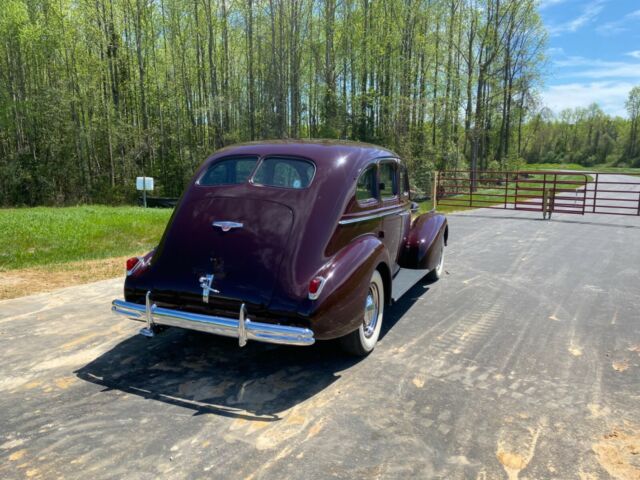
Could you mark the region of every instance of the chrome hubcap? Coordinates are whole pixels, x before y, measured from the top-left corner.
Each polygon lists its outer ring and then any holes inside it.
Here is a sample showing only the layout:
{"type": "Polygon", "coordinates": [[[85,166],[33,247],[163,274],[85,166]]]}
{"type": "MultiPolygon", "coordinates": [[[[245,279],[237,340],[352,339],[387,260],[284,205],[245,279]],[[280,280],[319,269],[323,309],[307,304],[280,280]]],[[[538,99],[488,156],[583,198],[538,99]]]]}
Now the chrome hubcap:
{"type": "Polygon", "coordinates": [[[366,299],[363,326],[364,334],[366,338],[370,338],[374,333],[378,321],[379,301],[379,294],[377,285],[372,283],[370,286],[366,299]]]}

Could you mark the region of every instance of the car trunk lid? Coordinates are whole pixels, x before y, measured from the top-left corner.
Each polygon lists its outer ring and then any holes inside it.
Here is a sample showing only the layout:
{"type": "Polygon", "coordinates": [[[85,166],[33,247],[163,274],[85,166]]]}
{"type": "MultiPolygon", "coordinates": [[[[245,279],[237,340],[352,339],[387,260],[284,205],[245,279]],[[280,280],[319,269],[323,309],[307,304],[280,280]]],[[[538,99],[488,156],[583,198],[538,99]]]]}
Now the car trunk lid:
{"type": "Polygon", "coordinates": [[[237,310],[242,302],[256,309],[264,309],[270,302],[277,280],[283,253],[288,243],[293,222],[293,211],[285,205],[269,200],[253,198],[216,196],[201,193],[185,198],[184,204],[180,206],[160,247],[154,263],[154,299],[163,303],[173,304],[205,306],[200,278],[207,275],[213,275],[208,302],[210,309],[237,310]]]}

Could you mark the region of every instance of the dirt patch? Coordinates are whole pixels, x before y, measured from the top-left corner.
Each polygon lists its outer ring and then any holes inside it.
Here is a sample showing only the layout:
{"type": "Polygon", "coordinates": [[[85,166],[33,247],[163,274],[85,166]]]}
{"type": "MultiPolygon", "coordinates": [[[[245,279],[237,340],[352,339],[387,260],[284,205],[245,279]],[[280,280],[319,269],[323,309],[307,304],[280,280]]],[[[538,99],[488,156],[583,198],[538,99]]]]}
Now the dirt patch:
{"type": "Polygon", "coordinates": [[[612,364],[612,368],[617,371],[619,372],[623,372],[627,370],[629,367],[629,363],[627,359],[620,361],[614,361],[612,364]]]}
{"type": "Polygon", "coordinates": [[[591,403],[587,405],[589,411],[592,418],[599,418],[608,416],[611,414],[611,410],[609,407],[591,403]]]}
{"type": "Polygon", "coordinates": [[[415,377],[414,377],[412,381],[415,387],[420,389],[424,387],[426,380],[424,376],[423,375],[419,375],[415,377]]]}
{"type": "Polygon", "coordinates": [[[527,464],[525,459],[522,455],[515,453],[500,451],[497,452],[497,457],[501,464],[506,468],[510,470],[522,470],[527,464]]]}
{"type": "Polygon", "coordinates": [[[603,436],[601,440],[593,445],[592,448],[600,464],[612,477],[622,480],[640,480],[640,433],[637,429],[625,428],[614,428],[611,432],[603,436]]]}
{"type": "Polygon", "coordinates": [[[106,258],[108,259],[90,260],[13,270],[1,272],[0,279],[0,300],[9,299],[37,293],[46,292],[65,287],[93,282],[120,276],[124,277],[124,267],[127,257],[106,258]]]}
{"type": "Polygon", "coordinates": [[[518,480],[520,472],[526,468],[534,456],[538,440],[542,430],[542,424],[535,428],[528,428],[519,435],[512,431],[512,435],[506,435],[506,437],[513,436],[513,440],[503,439],[498,441],[496,456],[506,473],[509,480],[518,480]]]}
{"type": "Polygon", "coordinates": [[[577,357],[577,356],[581,356],[582,354],[583,353],[581,348],[577,346],[573,345],[571,345],[568,350],[570,354],[577,357]]]}
{"type": "Polygon", "coordinates": [[[12,461],[16,461],[22,459],[26,453],[26,449],[22,449],[13,453],[9,456],[9,460],[12,461]]]}

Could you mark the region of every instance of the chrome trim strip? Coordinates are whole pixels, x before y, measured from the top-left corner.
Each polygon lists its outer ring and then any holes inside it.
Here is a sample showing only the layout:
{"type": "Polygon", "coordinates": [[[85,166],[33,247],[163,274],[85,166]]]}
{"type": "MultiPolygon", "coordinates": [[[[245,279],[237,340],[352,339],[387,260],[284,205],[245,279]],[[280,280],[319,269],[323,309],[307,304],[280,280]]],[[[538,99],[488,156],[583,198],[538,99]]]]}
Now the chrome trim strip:
{"type": "MultiPolygon", "coordinates": [[[[199,314],[158,307],[154,304],[148,308],[150,318],[154,326],[161,325],[172,326],[230,337],[238,338],[241,346],[248,340],[253,340],[269,343],[302,346],[312,345],[315,341],[313,331],[306,328],[272,324],[251,321],[246,314],[246,307],[242,308],[237,319],[199,314]]],[[[123,315],[133,320],[146,322],[147,306],[117,299],[112,301],[112,312],[119,315],[123,315]]]]}
{"type": "Polygon", "coordinates": [[[338,221],[339,225],[347,225],[355,223],[367,221],[392,215],[399,214],[406,210],[403,206],[402,208],[398,208],[374,214],[368,215],[352,218],[345,219],[338,221]]]}
{"type": "Polygon", "coordinates": [[[244,303],[243,303],[240,308],[238,324],[238,332],[239,346],[243,347],[247,344],[246,322],[249,322],[246,318],[246,307],[244,303]]]}
{"type": "Polygon", "coordinates": [[[227,232],[235,228],[243,228],[243,223],[230,221],[213,221],[212,226],[220,228],[223,232],[227,232]]]}
{"type": "Polygon", "coordinates": [[[155,305],[152,306],[151,301],[151,291],[147,291],[145,298],[145,316],[147,324],[147,328],[152,331],[154,325],[153,318],[153,310],[155,307],[155,305]]]}

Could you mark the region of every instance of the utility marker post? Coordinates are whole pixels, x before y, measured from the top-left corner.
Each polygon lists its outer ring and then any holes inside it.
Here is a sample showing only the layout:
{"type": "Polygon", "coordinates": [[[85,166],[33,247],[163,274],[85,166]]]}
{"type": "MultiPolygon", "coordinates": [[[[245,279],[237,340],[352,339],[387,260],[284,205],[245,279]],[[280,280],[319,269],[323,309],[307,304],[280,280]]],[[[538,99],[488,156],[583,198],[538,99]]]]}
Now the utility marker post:
{"type": "Polygon", "coordinates": [[[144,208],[147,208],[147,198],[146,194],[147,190],[152,191],[154,188],[154,177],[136,177],[136,188],[138,191],[142,191],[143,200],[143,204],[144,208]]]}

